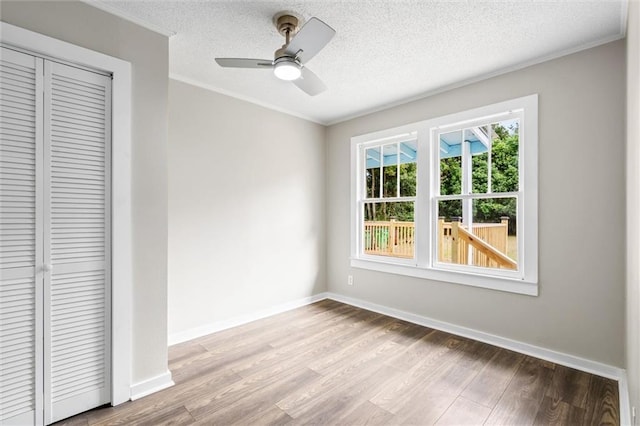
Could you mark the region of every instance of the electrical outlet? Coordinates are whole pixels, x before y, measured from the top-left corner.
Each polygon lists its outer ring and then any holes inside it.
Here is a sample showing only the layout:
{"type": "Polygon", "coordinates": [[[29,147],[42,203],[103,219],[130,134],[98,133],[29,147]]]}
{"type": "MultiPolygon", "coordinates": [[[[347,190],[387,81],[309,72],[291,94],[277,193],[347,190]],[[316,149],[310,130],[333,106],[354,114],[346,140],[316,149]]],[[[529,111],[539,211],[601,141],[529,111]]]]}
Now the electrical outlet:
{"type": "Polygon", "coordinates": [[[348,285],[353,285],[353,277],[352,275],[348,275],[348,285]]]}

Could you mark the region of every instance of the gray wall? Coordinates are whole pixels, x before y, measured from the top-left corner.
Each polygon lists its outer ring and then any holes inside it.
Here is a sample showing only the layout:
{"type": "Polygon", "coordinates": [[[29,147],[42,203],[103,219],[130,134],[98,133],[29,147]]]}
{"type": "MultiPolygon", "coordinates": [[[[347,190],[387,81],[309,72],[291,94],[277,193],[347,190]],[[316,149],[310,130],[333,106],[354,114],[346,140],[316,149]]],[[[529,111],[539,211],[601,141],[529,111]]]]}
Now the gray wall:
{"type": "Polygon", "coordinates": [[[169,94],[169,330],[170,340],[181,334],[198,333],[198,328],[206,329],[221,321],[250,314],[325,291],[325,127],[320,125],[171,79],[169,94]]]}
{"type": "Polygon", "coordinates": [[[164,373],[167,369],[167,333],[166,329],[167,289],[167,100],[168,70],[168,39],[136,25],[80,2],[68,1],[23,2],[2,1],[2,21],[64,41],[128,61],[132,64],[132,130],[133,288],[132,338],[133,350],[132,380],[134,384],[164,373]]]}
{"type": "Polygon", "coordinates": [[[627,344],[626,353],[628,380],[631,406],[635,406],[636,410],[640,409],[640,3],[636,2],[629,3],[628,20],[627,47],[627,307],[627,344]]]}
{"type": "Polygon", "coordinates": [[[618,41],[369,115],[331,126],[328,130],[327,166],[328,280],[329,291],[531,344],[620,367],[624,367],[625,205],[624,139],[625,105],[625,42],[618,41]],[[465,110],[534,93],[539,93],[539,268],[540,297],[533,297],[350,268],[349,259],[349,186],[350,170],[349,147],[352,136],[465,110]],[[347,274],[354,275],[354,286],[347,286],[347,274]]]}

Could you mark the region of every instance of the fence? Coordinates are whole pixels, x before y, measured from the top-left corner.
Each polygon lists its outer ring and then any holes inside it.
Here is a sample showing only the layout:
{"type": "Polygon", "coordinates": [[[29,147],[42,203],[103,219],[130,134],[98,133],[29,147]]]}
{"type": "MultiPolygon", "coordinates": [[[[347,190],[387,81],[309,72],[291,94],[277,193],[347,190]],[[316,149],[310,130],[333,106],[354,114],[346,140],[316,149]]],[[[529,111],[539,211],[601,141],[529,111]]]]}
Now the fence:
{"type": "Polygon", "coordinates": [[[412,258],[414,254],[415,226],[413,222],[400,222],[393,220],[391,221],[369,221],[365,222],[364,241],[364,252],[368,254],[389,256],[405,258],[412,258]]]}
{"type": "Polygon", "coordinates": [[[444,218],[440,218],[438,224],[438,258],[440,262],[460,264],[470,264],[476,266],[495,268],[517,269],[517,263],[507,255],[508,249],[508,217],[502,217],[500,223],[474,223],[470,232],[457,221],[445,222],[444,218]]]}
{"type": "MultiPolygon", "coordinates": [[[[470,232],[457,221],[445,222],[443,217],[438,220],[438,261],[447,263],[468,264],[476,266],[496,268],[517,269],[517,263],[507,256],[508,248],[508,218],[503,217],[500,223],[474,223],[470,232]]],[[[365,221],[364,226],[364,250],[365,254],[381,255],[404,258],[410,258],[414,256],[415,239],[415,226],[413,222],[400,222],[392,220],[390,221],[365,221]]]]}

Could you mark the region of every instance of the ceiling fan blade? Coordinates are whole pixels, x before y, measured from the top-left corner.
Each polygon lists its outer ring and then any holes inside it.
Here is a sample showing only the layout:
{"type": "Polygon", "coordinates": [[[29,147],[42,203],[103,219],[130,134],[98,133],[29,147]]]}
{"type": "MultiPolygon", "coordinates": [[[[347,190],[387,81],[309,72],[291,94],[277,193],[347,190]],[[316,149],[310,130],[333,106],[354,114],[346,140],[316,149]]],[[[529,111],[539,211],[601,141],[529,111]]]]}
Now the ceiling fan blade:
{"type": "Polygon", "coordinates": [[[317,18],[313,17],[302,27],[286,47],[285,52],[291,56],[297,56],[299,61],[303,63],[307,62],[319,52],[331,39],[335,35],[336,31],[325,23],[317,18]]]}
{"type": "Polygon", "coordinates": [[[244,68],[258,68],[269,69],[273,68],[273,61],[264,59],[235,58],[215,58],[215,60],[221,67],[244,68]]]}
{"type": "Polygon", "coordinates": [[[296,86],[311,96],[314,96],[326,90],[327,86],[323,83],[317,75],[308,69],[303,67],[301,77],[297,79],[292,81],[296,86]]]}

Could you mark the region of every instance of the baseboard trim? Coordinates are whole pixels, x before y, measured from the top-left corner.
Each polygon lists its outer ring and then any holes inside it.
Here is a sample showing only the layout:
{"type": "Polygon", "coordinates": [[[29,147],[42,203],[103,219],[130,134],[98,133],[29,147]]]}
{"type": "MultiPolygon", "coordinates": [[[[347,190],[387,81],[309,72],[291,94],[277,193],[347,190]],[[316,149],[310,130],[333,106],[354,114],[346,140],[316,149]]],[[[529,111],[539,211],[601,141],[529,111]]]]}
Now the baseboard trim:
{"type": "Polygon", "coordinates": [[[395,309],[354,298],[333,293],[328,293],[328,298],[337,301],[372,311],[420,325],[479,341],[556,363],[562,365],[608,378],[619,380],[624,373],[623,369],[571,355],[547,349],[526,343],[517,341],[469,328],[459,326],[427,317],[395,309]]]}
{"type": "Polygon", "coordinates": [[[239,316],[198,327],[180,332],[170,334],[168,337],[169,346],[187,341],[213,333],[241,325],[288,311],[326,299],[328,294],[324,292],[315,295],[288,302],[269,308],[258,311],[254,313],[239,316]]]}
{"type": "Polygon", "coordinates": [[[132,401],[173,386],[174,384],[172,379],[171,372],[167,370],[165,373],[159,375],[143,381],[136,383],[131,386],[131,399],[132,401]]]}
{"type": "Polygon", "coordinates": [[[327,298],[333,300],[372,311],[420,325],[479,341],[572,368],[618,381],[620,418],[620,425],[631,425],[631,412],[628,389],[626,370],[617,367],[548,349],[469,328],[460,326],[419,315],[350,297],[328,292],[327,298]]]}

